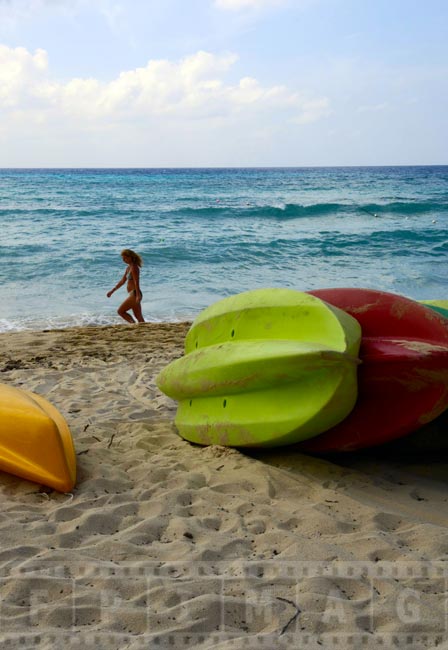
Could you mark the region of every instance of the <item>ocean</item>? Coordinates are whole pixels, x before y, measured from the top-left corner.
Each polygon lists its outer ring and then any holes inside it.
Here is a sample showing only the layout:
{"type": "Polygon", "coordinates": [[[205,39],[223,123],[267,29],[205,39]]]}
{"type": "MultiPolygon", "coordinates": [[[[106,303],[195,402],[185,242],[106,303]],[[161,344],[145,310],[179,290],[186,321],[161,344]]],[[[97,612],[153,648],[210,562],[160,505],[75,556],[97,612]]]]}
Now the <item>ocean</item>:
{"type": "Polygon", "coordinates": [[[0,331],[124,323],[115,312],[125,294],[124,286],[109,299],[105,295],[125,273],[120,253],[124,247],[137,251],[144,259],[141,277],[144,316],[147,321],[172,321],[192,319],[206,306],[228,295],[260,287],[287,287],[302,291],[328,287],[367,287],[393,292],[416,299],[448,299],[448,166],[409,167],[162,169],[0,169],[0,331]]]}

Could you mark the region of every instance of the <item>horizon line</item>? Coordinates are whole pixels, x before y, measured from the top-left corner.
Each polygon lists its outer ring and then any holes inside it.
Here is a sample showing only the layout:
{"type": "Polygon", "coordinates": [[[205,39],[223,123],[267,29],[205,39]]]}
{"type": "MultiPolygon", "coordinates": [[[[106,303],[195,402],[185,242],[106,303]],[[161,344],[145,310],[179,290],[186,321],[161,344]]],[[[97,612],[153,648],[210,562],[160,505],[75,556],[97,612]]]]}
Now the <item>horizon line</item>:
{"type": "Polygon", "coordinates": [[[171,169],[175,170],[184,169],[194,170],[207,169],[249,169],[253,170],[262,169],[317,169],[366,168],[417,167],[447,167],[448,163],[439,163],[397,164],[362,164],[332,165],[237,165],[232,165],[174,166],[170,165],[154,166],[76,166],[69,165],[67,166],[0,166],[0,171],[15,170],[93,170],[154,170],[171,169]]]}

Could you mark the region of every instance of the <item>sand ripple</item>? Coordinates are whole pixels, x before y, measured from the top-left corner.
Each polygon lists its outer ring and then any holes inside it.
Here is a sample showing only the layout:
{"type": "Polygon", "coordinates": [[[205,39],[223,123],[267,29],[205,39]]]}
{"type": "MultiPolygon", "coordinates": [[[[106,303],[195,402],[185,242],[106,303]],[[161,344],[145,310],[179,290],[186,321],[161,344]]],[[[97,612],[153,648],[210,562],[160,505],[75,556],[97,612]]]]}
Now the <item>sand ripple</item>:
{"type": "Polygon", "coordinates": [[[0,516],[1,620],[2,647],[69,647],[126,648],[267,648],[400,647],[446,647],[446,629],[448,554],[447,464],[442,454],[405,456],[397,446],[394,451],[321,459],[281,450],[243,452],[216,446],[205,448],[189,444],[177,436],[173,424],[176,404],[157,390],[154,376],[170,361],[180,355],[188,323],[61,330],[44,333],[13,333],[0,336],[2,381],[45,395],[65,415],[74,436],[78,461],[78,484],[70,496],[4,474],[0,475],[1,512],[0,516]]]}

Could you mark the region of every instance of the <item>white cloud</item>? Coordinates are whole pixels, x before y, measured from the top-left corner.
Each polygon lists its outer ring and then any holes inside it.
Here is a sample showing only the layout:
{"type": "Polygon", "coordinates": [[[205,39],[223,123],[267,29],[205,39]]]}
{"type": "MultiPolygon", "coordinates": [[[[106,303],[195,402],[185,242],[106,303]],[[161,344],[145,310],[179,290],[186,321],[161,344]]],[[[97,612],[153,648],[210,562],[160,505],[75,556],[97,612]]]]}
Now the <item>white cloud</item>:
{"type": "Polygon", "coordinates": [[[234,11],[253,10],[259,10],[284,6],[287,2],[287,0],[215,0],[215,5],[218,9],[234,11]]]}
{"type": "Polygon", "coordinates": [[[389,108],[389,104],[387,102],[383,102],[383,103],[368,105],[363,105],[358,107],[357,111],[360,113],[378,112],[386,110],[389,108]]]}
{"type": "MultiPolygon", "coordinates": [[[[70,7],[68,0],[0,0],[0,17],[2,29],[12,28],[46,9],[46,8],[67,11],[70,7]]],[[[75,6],[80,0],[74,0],[75,6]]]]}
{"type": "Polygon", "coordinates": [[[329,101],[326,97],[320,99],[304,101],[303,100],[301,114],[294,119],[293,121],[298,124],[308,124],[317,121],[322,118],[327,117],[332,113],[329,101]]]}
{"type": "Polygon", "coordinates": [[[73,78],[61,81],[52,74],[51,64],[44,50],[29,51],[24,48],[0,47],[0,166],[160,166],[255,165],[274,161],[269,155],[285,142],[286,158],[279,157],[276,164],[286,164],[294,159],[296,148],[290,146],[295,137],[301,139],[311,130],[320,128],[308,124],[321,119],[330,112],[326,97],[308,96],[284,85],[267,85],[250,75],[234,79],[235,54],[220,55],[201,51],[177,61],[158,59],[151,60],[144,66],[123,71],[110,81],[94,78],[73,78]]]}
{"type": "Polygon", "coordinates": [[[37,17],[41,17],[45,12],[50,15],[55,13],[72,18],[85,11],[97,13],[104,18],[112,31],[123,29],[125,10],[120,0],[97,0],[93,3],[89,0],[0,0],[0,25],[3,30],[13,30],[27,21],[31,22],[37,17]]]}
{"type": "Polygon", "coordinates": [[[40,95],[40,90],[45,84],[45,77],[48,66],[47,53],[41,49],[36,50],[35,55],[31,54],[23,47],[12,49],[0,44],[0,107],[17,107],[22,104],[29,104],[40,95]]]}
{"type": "Polygon", "coordinates": [[[281,114],[283,119],[298,123],[315,121],[328,113],[328,100],[324,98],[306,98],[282,85],[265,87],[257,80],[248,76],[233,84],[226,83],[225,76],[237,59],[235,54],[216,55],[202,50],[175,63],[168,60],[150,60],[146,66],[122,72],[109,83],[93,78],[74,78],[63,84],[51,79],[47,55],[44,50],[38,50],[33,54],[22,48],[10,48],[0,45],[0,110],[4,114],[27,115],[31,118],[50,121],[56,118],[99,124],[156,118],[184,120],[226,119],[259,115],[277,120],[281,114]]]}

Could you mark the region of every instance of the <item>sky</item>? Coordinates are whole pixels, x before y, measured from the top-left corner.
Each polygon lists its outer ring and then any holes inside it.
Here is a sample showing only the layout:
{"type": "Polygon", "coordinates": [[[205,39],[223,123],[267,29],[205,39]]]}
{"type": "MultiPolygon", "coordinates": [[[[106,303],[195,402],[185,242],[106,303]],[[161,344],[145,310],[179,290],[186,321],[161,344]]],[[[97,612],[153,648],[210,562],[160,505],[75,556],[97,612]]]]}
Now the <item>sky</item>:
{"type": "Polygon", "coordinates": [[[0,167],[229,167],[448,164],[448,2],[444,0],[207,0],[0,0],[0,167]]]}

